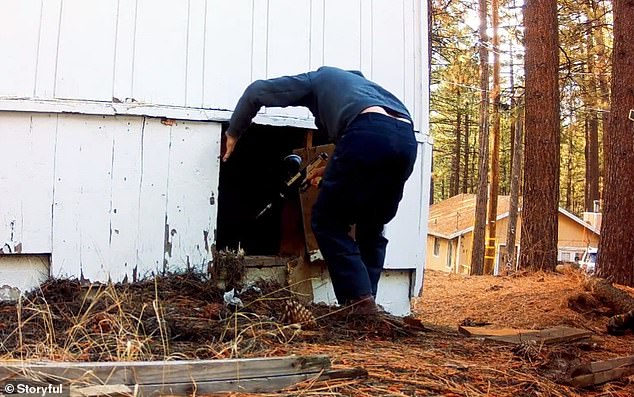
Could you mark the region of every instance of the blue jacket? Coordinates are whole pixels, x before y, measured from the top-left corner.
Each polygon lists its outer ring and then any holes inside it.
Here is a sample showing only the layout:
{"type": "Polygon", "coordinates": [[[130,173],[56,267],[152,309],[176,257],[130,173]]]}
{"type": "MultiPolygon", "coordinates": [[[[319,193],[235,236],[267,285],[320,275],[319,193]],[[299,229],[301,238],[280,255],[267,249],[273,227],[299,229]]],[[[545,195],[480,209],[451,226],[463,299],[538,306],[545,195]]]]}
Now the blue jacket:
{"type": "Polygon", "coordinates": [[[315,71],[292,76],[256,81],[249,85],[238,102],[231,119],[227,135],[239,138],[248,127],[262,106],[273,107],[300,106],[307,107],[315,118],[315,123],[319,130],[325,130],[331,141],[336,141],[361,111],[371,106],[380,106],[390,113],[411,120],[411,116],[403,103],[392,94],[377,84],[367,80],[359,71],[347,71],[337,68],[324,66],[315,71]]]}

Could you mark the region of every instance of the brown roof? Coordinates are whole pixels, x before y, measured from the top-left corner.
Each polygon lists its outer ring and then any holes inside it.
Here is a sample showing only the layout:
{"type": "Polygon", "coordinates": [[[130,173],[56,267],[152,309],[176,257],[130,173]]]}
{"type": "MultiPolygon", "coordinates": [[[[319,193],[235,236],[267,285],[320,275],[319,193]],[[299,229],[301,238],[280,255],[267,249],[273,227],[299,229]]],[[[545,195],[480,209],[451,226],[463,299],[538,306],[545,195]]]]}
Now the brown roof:
{"type": "MultiPolygon", "coordinates": [[[[469,228],[474,226],[476,194],[460,194],[430,206],[429,220],[428,225],[428,232],[431,234],[437,234],[448,237],[455,233],[469,228]]],[[[510,196],[498,196],[497,216],[508,212],[510,196]]]]}

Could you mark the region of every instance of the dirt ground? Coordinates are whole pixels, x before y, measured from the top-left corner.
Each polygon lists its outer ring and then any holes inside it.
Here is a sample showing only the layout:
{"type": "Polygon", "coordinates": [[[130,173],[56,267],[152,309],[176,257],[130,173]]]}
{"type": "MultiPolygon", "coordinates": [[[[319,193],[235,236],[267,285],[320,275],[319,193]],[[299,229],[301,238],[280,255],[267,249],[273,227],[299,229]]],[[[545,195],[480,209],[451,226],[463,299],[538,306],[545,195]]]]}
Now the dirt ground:
{"type": "MultiPolygon", "coordinates": [[[[313,388],[310,393],[321,392],[326,395],[379,396],[634,396],[634,376],[587,390],[575,389],[564,384],[571,369],[578,364],[634,354],[634,337],[630,334],[618,337],[607,335],[605,325],[610,311],[605,308],[590,308],[583,313],[568,308],[568,298],[581,292],[584,276],[578,273],[569,274],[543,273],[500,277],[486,276],[472,277],[429,271],[425,275],[423,295],[414,302],[415,313],[428,326],[429,331],[419,336],[392,341],[365,339],[324,346],[316,344],[300,345],[293,349],[294,353],[315,352],[329,354],[339,363],[368,369],[371,375],[368,379],[330,389],[319,391],[313,388]],[[550,346],[512,346],[463,337],[457,331],[457,327],[466,320],[472,322],[486,322],[501,328],[541,329],[561,325],[590,330],[594,333],[591,341],[550,346]]],[[[632,288],[622,288],[631,294],[632,288]]]]}
{"type": "Polygon", "coordinates": [[[223,303],[223,292],[213,283],[192,275],[166,277],[133,285],[88,289],[76,281],[54,281],[19,305],[7,304],[0,306],[0,346],[5,359],[30,358],[72,361],[96,361],[249,357],[325,354],[330,356],[335,368],[364,368],[370,375],[362,379],[307,382],[291,389],[268,395],[283,396],[606,396],[634,396],[634,376],[588,390],[580,390],[564,385],[570,370],[581,363],[634,354],[634,336],[627,334],[619,337],[607,335],[605,326],[610,310],[601,307],[570,309],[567,300],[582,291],[583,276],[577,273],[568,275],[539,273],[499,277],[488,276],[470,277],[428,271],[425,275],[423,294],[413,304],[415,314],[427,327],[427,331],[404,333],[378,322],[354,328],[335,309],[321,305],[308,306],[317,319],[317,328],[282,327],[275,319],[290,292],[272,285],[243,292],[244,307],[233,314],[223,303]],[[545,346],[527,345],[514,346],[462,336],[456,329],[463,322],[485,322],[497,327],[539,329],[560,325],[590,330],[594,334],[590,341],[545,346]]]}

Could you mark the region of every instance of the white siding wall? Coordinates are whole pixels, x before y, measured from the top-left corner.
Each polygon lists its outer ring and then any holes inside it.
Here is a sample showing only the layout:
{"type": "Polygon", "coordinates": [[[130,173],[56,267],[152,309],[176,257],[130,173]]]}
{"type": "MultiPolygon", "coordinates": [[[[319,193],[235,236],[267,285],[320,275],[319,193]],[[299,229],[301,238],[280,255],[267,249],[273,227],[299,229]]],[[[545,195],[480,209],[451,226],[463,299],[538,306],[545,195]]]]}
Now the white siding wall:
{"type": "MultiPolygon", "coordinates": [[[[6,16],[0,29],[0,53],[4,54],[0,67],[0,100],[67,99],[111,102],[116,101],[185,107],[232,110],[245,87],[253,80],[309,71],[324,64],[359,70],[401,97],[417,119],[417,126],[425,126],[421,111],[422,82],[426,82],[427,67],[420,67],[421,47],[426,45],[426,18],[420,18],[426,3],[415,0],[243,0],[237,1],[215,0],[26,0],[22,1],[0,0],[0,12],[6,16]]],[[[304,109],[268,109],[268,115],[307,118],[309,113],[304,109]]],[[[10,105],[2,104],[6,111],[10,105]]]]}
{"type": "MultiPolygon", "coordinates": [[[[53,253],[53,273],[104,278],[107,268],[114,279],[158,268],[204,263],[214,236],[220,126],[214,123],[178,122],[172,127],[142,116],[170,117],[191,120],[226,120],[246,85],[254,80],[313,70],[324,64],[359,70],[400,97],[413,114],[420,144],[419,158],[397,217],[388,227],[389,248],[386,266],[399,269],[417,267],[415,294],[422,283],[431,154],[428,134],[427,2],[419,0],[91,0],[0,0],[0,13],[6,17],[0,25],[0,111],[0,131],[4,153],[0,158],[0,242],[26,253],[53,253]],[[67,115],[61,112],[83,113],[93,116],[67,115]]],[[[312,125],[306,109],[264,109],[260,121],[274,125],[312,125]]]]}
{"type": "Polygon", "coordinates": [[[119,280],[141,276],[156,270],[172,270],[189,266],[205,266],[210,259],[210,250],[215,232],[219,158],[220,125],[216,123],[178,121],[171,125],[165,125],[157,118],[13,113],[1,113],[0,134],[3,140],[3,154],[0,158],[0,236],[5,252],[28,254],[52,254],[52,274],[56,276],[81,276],[93,280],[119,280]]]}
{"type": "Polygon", "coordinates": [[[52,215],[53,171],[53,156],[55,145],[55,131],[56,117],[44,114],[31,115],[13,114],[2,114],[0,121],[0,137],[2,141],[2,155],[0,155],[0,242],[3,253],[51,253],[52,215]]]}

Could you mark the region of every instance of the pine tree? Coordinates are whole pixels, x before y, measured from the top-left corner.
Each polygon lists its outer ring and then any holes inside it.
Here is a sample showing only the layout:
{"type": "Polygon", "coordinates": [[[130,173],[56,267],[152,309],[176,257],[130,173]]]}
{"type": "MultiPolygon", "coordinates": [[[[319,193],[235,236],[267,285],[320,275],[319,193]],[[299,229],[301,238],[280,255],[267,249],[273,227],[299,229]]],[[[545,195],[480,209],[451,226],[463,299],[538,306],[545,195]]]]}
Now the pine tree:
{"type": "Polygon", "coordinates": [[[524,14],[526,54],[525,59],[526,87],[525,94],[525,157],[520,262],[520,267],[546,270],[554,270],[557,263],[559,181],[560,169],[560,119],[558,74],[559,58],[557,7],[557,0],[531,0],[526,3],[524,14]]]}
{"type": "Polygon", "coordinates": [[[604,191],[604,212],[597,269],[600,277],[610,277],[615,283],[634,286],[634,177],[634,88],[634,22],[634,0],[614,0],[614,33],[613,72],[611,93],[611,108],[609,118],[609,127],[604,133],[606,176],[604,191]]]}

